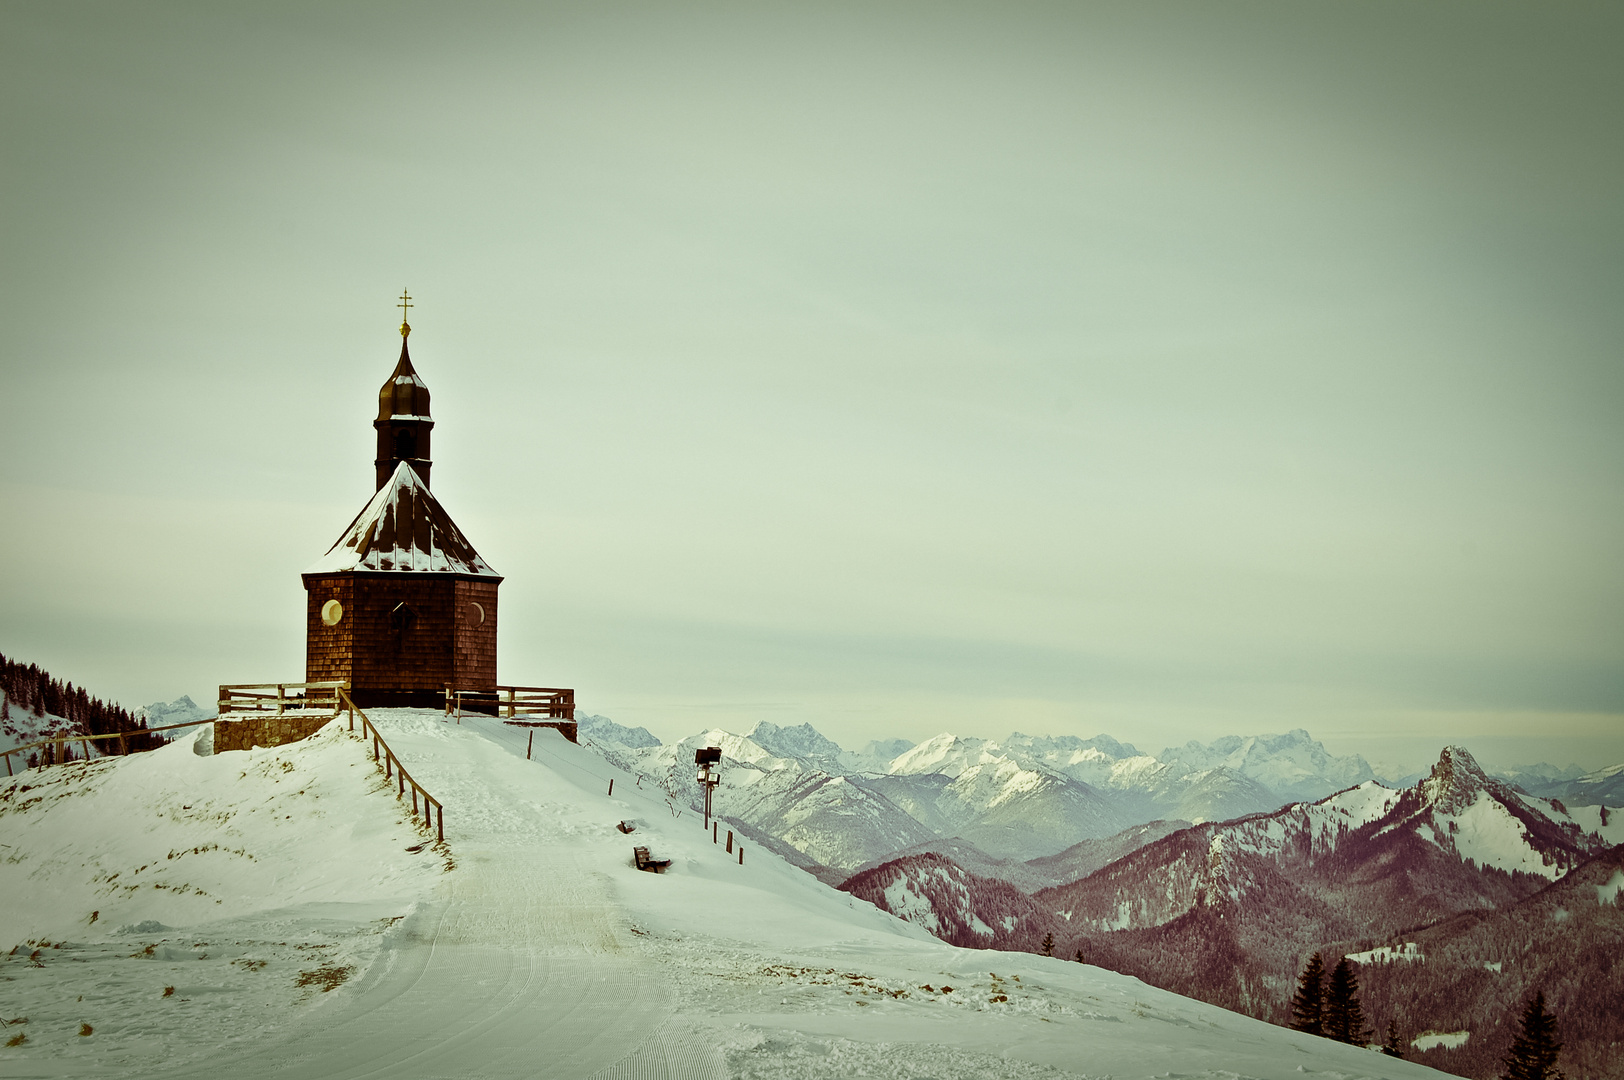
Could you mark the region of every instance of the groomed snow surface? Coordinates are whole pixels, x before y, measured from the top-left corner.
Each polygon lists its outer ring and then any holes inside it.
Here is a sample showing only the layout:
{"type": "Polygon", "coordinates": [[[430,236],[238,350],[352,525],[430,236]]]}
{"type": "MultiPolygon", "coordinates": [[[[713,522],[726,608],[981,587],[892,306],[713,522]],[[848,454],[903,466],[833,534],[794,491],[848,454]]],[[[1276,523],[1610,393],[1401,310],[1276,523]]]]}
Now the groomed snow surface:
{"type": "Polygon", "coordinates": [[[482,718],[450,723],[434,712],[380,711],[372,717],[417,779],[446,804],[446,847],[432,843],[340,719],[309,740],[280,748],[207,755],[207,733],[148,754],[32,771],[0,786],[0,940],[19,944],[0,964],[0,1042],[0,1077],[65,1076],[709,1078],[980,1077],[1439,1077],[1432,1069],[1253,1021],[1093,967],[1031,955],[955,949],[751,846],[742,865],[663,792],[542,728],[526,761],[527,731],[482,718]],[[663,876],[632,868],[634,843],[674,862],[663,876]]]}

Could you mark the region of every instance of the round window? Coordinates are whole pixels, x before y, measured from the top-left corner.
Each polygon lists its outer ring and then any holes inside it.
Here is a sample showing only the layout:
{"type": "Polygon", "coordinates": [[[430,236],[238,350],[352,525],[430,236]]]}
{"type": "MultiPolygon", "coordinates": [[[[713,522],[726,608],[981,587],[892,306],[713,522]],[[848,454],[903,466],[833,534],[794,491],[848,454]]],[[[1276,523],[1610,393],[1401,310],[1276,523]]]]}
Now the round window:
{"type": "Polygon", "coordinates": [[[337,625],[343,617],[343,605],[336,599],[330,599],[322,606],[321,615],[323,623],[329,626],[337,625]]]}

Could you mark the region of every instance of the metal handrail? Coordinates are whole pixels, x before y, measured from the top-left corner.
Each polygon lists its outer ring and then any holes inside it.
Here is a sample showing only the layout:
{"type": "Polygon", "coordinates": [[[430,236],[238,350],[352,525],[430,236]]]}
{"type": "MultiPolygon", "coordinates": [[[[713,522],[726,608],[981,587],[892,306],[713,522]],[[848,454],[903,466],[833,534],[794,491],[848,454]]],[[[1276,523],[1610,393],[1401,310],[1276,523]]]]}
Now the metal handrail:
{"type": "Polygon", "coordinates": [[[425,826],[436,819],[430,812],[431,807],[437,810],[437,836],[440,842],[444,843],[443,822],[443,805],[410,776],[399,759],[383,739],[377,728],[349,696],[346,685],[337,689],[337,695],[349,711],[349,731],[355,732],[355,717],[359,715],[362,722],[360,736],[364,742],[370,734],[375,762],[379,764],[388,779],[398,778],[397,798],[403,798],[408,784],[412,791],[412,811],[414,818],[418,813],[418,796],[422,795],[425,826]]]}

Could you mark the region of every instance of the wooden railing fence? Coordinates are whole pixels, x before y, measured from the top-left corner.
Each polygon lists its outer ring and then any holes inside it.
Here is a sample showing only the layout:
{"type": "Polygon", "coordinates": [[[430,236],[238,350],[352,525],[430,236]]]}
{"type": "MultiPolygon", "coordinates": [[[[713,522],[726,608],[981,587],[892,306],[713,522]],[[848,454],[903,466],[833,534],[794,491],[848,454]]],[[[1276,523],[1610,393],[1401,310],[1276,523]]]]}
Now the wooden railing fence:
{"type": "Polygon", "coordinates": [[[420,795],[423,801],[422,812],[425,824],[436,823],[438,840],[444,842],[443,805],[429,794],[406,770],[400,760],[389,747],[365,713],[356,706],[348,694],[347,685],[338,687],[336,693],[342,704],[340,708],[349,711],[349,729],[354,733],[356,716],[361,718],[360,736],[364,740],[371,739],[374,759],[385,773],[386,778],[397,780],[397,798],[403,798],[409,786],[412,793],[412,812],[415,817],[418,813],[418,800],[420,795]]]}
{"type": "Polygon", "coordinates": [[[574,689],[515,686],[497,686],[491,691],[464,690],[447,686],[446,691],[446,716],[455,715],[460,722],[465,703],[471,706],[495,706],[497,716],[506,718],[535,717],[570,721],[574,720],[574,689]]]}
{"type": "Polygon", "coordinates": [[[339,692],[349,689],[350,683],[340,680],[292,683],[220,685],[218,707],[221,717],[230,712],[274,712],[279,715],[288,709],[305,710],[329,710],[334,716],[340,711],[339,692]],[[290,696],[288,691],[301,691],[290,696]]]}
{"type": "Polygon", "coordinates": [[[76,742],[81,743],[87,760],[89,759],[89,743],[117,738],[120,743],[120,756],[129,754],[128,741],[129,737],[191,727],[214,722],[214,718],[177,724],[98,735],[69,735],[40,740],[2,751],[5,758],[8,776],[14,775],[10,756],[42,747],[76,742]]]}

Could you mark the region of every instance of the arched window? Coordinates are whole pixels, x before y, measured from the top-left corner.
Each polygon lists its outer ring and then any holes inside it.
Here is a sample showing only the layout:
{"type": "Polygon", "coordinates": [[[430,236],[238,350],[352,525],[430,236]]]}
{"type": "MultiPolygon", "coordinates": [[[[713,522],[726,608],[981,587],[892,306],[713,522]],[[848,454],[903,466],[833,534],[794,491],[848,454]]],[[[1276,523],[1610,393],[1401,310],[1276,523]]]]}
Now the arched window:
{"type": "Polygon", "coordinates": [[[416,457],[416,446],[415,433],[409,429],[397,429],[394,436],[395,458],[400,459],[411,459],[416,457]]]}

